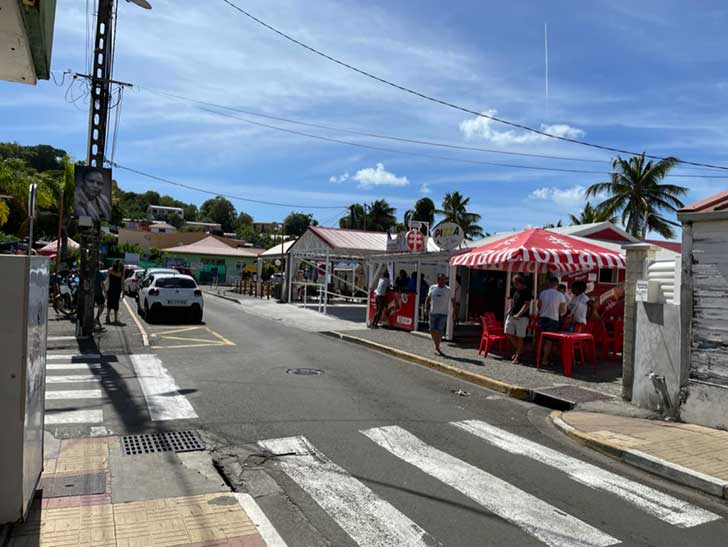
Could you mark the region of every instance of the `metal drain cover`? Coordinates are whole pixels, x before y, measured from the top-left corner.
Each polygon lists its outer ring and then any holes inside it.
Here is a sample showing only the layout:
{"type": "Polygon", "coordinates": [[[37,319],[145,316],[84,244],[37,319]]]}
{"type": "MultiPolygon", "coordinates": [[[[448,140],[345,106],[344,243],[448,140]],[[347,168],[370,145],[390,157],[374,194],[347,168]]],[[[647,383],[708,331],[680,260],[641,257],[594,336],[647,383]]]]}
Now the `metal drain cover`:
{"type": "Polygon", "coordinates": [[[204,450],[205,446],[204,442],[195,431],[176,431],[170,432],[121,436],[121,447],[123,455],[134,455],[165,452],[187,452],[204,450]]]}
{"type": "Polygon", "coordinates": [[[293,368],[286,371],[288,374],[299,375],[319,375],[324,374],[322,370],[314,368],[293,368]]]}

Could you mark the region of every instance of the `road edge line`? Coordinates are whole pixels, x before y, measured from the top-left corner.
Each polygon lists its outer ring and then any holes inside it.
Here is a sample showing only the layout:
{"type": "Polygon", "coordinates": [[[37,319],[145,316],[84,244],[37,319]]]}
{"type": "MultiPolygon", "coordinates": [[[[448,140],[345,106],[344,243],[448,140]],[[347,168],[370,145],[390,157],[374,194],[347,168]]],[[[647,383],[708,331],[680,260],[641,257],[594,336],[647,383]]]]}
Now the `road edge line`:
{"type": "Polygon", "coordinates": [[[512,398],[522,400],[530,400],[532,396],[532,390],[468,371],[427,358],[368,340],[337,331],[324,331],[322,334],[350,342],[403,359],[410,362],[427,367],[458,378],[504,394],[512,398]]]}
{"type": "Polygon", "coordinates": [[[606,440],[580,430],[569,424],[564,420],[562,411],[552,411],[549,416],[553,424],[564,433],[581,444],[619,461],[682,485],[690,487],[720,498],[728,499],[728,482],[693,470],[674,463],[625,446],[618,443],[606,440]]]}
{"type": "Polygon", "coordinates": [[[124,297],[123,301],[132,318],[140,332],[142,337],[143,342],[143,346],[147,347],[150,345],[148,336],[143,326],[137,317],[135,312],[133,311],[124,297]]]}
{"type": "Polygon", "coordinates": [[[268,547],[287,547],[287,545],[255,500],[250,494],[244,493],[232,492],[242,509],[256,528],[258,532],[268,547]]]}

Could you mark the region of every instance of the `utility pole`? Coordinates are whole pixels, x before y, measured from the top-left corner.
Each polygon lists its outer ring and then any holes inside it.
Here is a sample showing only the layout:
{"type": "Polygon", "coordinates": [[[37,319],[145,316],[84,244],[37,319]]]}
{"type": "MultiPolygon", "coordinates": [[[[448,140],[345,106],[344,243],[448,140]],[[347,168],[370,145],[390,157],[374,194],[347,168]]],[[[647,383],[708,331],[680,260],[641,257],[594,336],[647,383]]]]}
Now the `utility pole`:
{"type": "MultiPolygon", "coordinates": [[[[104,167],[111,81],[111,69],[113,62],[113,27],[114,7],[117,0],[98,0],[98,8],[94,43],[93,72],[88,76],[91,85],[87,156],[87,166],[100,169],[104,167]]],[[[100,231],[100,221],[89,221],[83,217],[79,219],[81,260],[81,287],[77,328],[82,336],[91,336],[94,328],[94,288],[99,259],[100,231]]],[[[126,0],[146,9],[151,9],[151,5],[145,0],[126,0]]]]}
{"type": "Polygon", "coordinates": [[[58,221],[57,234],[56,257],[54,271],[58,274],[61,259],[62,251],[62,233],[64,209],[64,190],[62,187],[61,191],[58,209],[58,221]]]}
{"type": "MultiPolygon", "coordinates": [[[[98,6],[96,30],[94,43],[93,70],[90,76],[91,90],[90,99],[87,156],[87,165],[100,168],[104,166],[110,83],[111,56],[114,0],[98,0],[98,6]]],[[[100,222],[97,220],[80,227],[80,263],[81,290],[79,302],[79,317],[80,335],[91,336],[94,328],[94,288],[99,258],[100,230],[100,222]]]]}

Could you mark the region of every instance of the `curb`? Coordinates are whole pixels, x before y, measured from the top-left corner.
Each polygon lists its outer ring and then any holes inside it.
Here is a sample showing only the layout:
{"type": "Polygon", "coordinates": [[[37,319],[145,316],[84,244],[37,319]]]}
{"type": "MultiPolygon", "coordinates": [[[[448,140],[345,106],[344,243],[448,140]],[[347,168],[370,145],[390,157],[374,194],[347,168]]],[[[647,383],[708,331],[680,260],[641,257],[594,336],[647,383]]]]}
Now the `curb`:
{"type": "Polygon", "coordinates": [[[549,416],[556,427],[581,444],[613,458],[661,477],[721,498],[728,499],[728,482],[704,474],[668,461],[596,436],[579,430],[569,424],[562,418],[563,412],[554,410],[549,416]]]}
{"type": "Polygon", "coordinates": [[[489,377],[468,371],[427,358],[368,340],[336,331],[328,331],[321,334],[370,348],[441,372],[448,375],[471,382],[506,395],[509,397],[521,400],[531,400],[533,395],[532,390],[516,385],[509,384],[489,377]]]}
{"type": "Polygon", "coordinates": [[[242,303],[237,299],[216,293],[209,290],[202,289],[202,291],[206,294],[220,298],[241,305],[242,303]]]}

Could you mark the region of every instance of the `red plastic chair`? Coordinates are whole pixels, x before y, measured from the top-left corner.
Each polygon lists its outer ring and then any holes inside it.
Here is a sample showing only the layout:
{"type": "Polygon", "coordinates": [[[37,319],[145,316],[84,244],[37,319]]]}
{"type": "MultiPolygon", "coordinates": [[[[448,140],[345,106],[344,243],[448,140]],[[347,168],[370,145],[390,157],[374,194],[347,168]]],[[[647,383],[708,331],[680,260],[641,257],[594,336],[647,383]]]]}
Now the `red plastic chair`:
{"type": "Polygon", "coordinates": [[[498,334],[504,332],[504,327],[503,322],[497,320],[495,314],[492,312],[485,312],[481,318],[487,323],[488,327],[488,331],[493,334],[498,334]]]}
{"type": "Polygon", "coordinates": [[[479,350],[479,354],[483,354],[484,358],[486,358],[490,350],[494,344],[497,344],[497,348],[499,352],[503,352],[503,343],[507,340],[507,336],[503,332],[491,331],[491,328],[485,318],[486,317],[481,317],[482,333],[479,350]]]}

